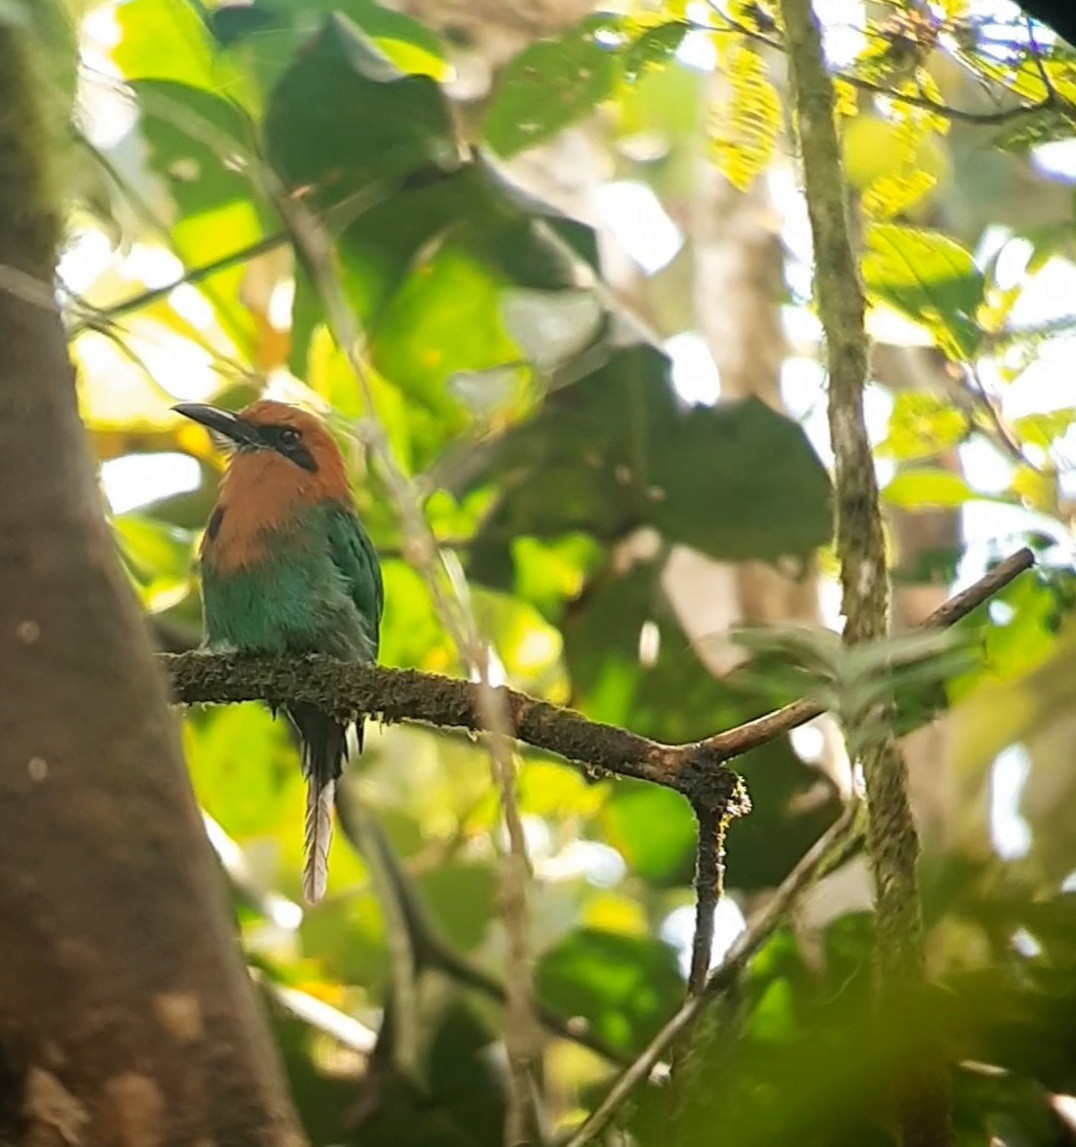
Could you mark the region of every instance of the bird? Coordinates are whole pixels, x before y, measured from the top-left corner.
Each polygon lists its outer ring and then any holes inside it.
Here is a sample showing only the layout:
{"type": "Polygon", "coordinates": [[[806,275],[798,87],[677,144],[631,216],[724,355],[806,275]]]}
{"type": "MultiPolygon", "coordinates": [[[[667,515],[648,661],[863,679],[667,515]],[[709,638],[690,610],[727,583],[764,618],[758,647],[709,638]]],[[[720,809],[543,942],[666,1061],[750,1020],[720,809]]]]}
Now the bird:
{"type": "MultiPolygon", "coordinates": [[[[379,556],[357,515],[340,449],[322,419],[298,407],[262,398],[237,413],[200,403],[180,403],[172,409],[204,427],[230,455],[217,501],[209,517],[199,549],[205,646],[209,651],[298,657],[318,653],[350,661],[377,661],[384,596],[379,556]]],[[[363,717],[352,723],[340,721],[307,702],[290,702],[283,708],[298,737],[307,792],[304,831],[303,898],[316,904],[325,894],[335,788],[349,754],[349,734],[357,751],[363,750],[363,717]]]]}

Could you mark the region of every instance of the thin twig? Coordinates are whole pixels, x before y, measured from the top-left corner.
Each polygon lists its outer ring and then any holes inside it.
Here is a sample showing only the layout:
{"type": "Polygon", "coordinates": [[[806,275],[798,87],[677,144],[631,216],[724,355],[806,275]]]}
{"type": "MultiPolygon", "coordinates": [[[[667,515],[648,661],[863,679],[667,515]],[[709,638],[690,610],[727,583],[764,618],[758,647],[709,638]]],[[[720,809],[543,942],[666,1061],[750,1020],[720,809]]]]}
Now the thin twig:
{"type": "Polygon", "coordinates": [[[1017,464],[1026,466],[1033,471],[1042,472],[1026,455],[1019,442],[1005,422],[997,405],[985,386],[976,363],[972,361],[964,365],[964,374],[972,403],[976,402],[986,413],[988,420],[1001,444],[1017,464]]]}
{"type": "Polygon", "coordinates": [[[1044,62],[1035,34],[1034,23],[1031,17],[1025,14],[1024,19],[1028,37],[1028,47],[1031,55],[1043,84],[1046,94],[1046,99],[1051,102],[1055,102],[1058,98],[1058,94],[1044,62]]]}
{"type": "MultiPolygon", "coordinates": [[[[803,699],[730,730],[715,735],[697,744],[699,749],[725,760],[730,760],[818,717],[826,710],[815,701],[803,699]]],[[[946,629],[981,605],[1020,574],[1032,568],[1036,562],[1031,549],[1023,548],[1004,560],[970,587],[955,595],[936,610],[925,620],[921,629],[946,629]]]]}
{"type": "Polygon", "coordinates": [[[271,172],[262,172],[265,185],[286,224],[296,248],[325,307],[331,332],[350,365],[369,415],[367,441],[379,462],[407,544],[407,558],[424,580],[438,614],[457,647],[461,659],[477,682],[476,710],[487,746],[506,831],[507,845],[502,854],[499,909],[507,940],[507,1000],[504,1033],[510,1079],[505,1130],[506,1147],[531,1142],[537,1123],[533,1066],[538,1050],[533,1010],[534,990],[530,963],[527,894],[529,864],[516,791],[515,767],[509,743],[511,726],[501,695],[490,686],[490,646],[480,636],[464,596],[449,577],[422,509],[420,495],[396,461],[386,430],[378,418],[362,349],[362,335],[339,280],[328,236],[319,220],[301,203],[290,197],[271,172]]]}
{"type": "Polygon", "coordinates": [[[267,236],[209,262],[189,269],[167,284],[140,292],[107,307],[92,308],[92,315],[73,324],[69,333],[72,338],[86,330],[110,323],[127,315],[149,307],[162,300],[166,299],[180,286],[198,284],[220,272],[249,261],[287,244],[290,236],[282,232],[267,236]]]}
{"type": "Polygon", "coordinates": [[[989,112],[976,112],[938,103],[928,98],[889,89],[882,85],[853,74],[837,73],[834,78],[843,81],[860,90],[890,99],[895,103],[903,103],[924,109],[948,119],[979,126],[1000,126],[1020,118],[1030,116],[1053,107],[1055,102],[1048,98],[1038,102],[989,112]]]}
{"type": "MultiPolygon", "coordinates": [[[[350,790],[345,786],[344,800],[338,803],[343,836],[361,857],[365,857],[374,849],[379,854],[386,879],[387,892],[398,906],[408,934],[417,975],[431,968],[502,1005],[507,1002],[507,991],[504,984],[456,952],[437,930],[414,884],[412,874],[397,857],[381,824],[370,810],[363,808],[361,824],[350,814],[354,806],[347,795],[350,790]]],[[[585,1047],[612,1063],[623,1066],[627,1057],[611,1047],[584,1024],[574,1022],[539,1004],[536,1012],[541,1023],[551,1034],[585,1047]]]]}
{"type": "Polygon", "coordinates": [[[841,856],[856,826],[858,806],[854,801],[846,807],[841,816],[816,842],[776,890],[764,907],[754,916],[707,980],[704,992],[689,998],[628,1069],[618,1076],[596,1108],[562,1147],[582,1147],[599,1134],[637,1085],[655,1075],[661,1077],[660,1062],[667,1049],[684,1035],[712,999],[728,990],[753,956],[771,936],[806,889],[828,869],[835,851],[841,856]]]}
{"type": "MultiPolygon", "coordinates": [[[[980,112],[950,106],[925,97],[899,91],[849,72],[837,71],[832,77],[862,91],[921,108],[951,120],[978,126],[997,126],[1053,108],[1067,113],[1071,106],[1047,84],[1048,95],[1034,104],[1023,104],[990,112],[980,112]]],[[[718,28],[688,21],[690,27],[709,32],[724,31],[742,36],[772,50],[787,54],[787,44],[780,39],[752,28],[727,16],[711,1],[712,13],[723,22],[718,28]]]]}
{"type": "Polygon", "coordinates": [[[360,853],[368,871],[372,887],[382,910],[391,969],[389,989],[393,1005],[392,1052],[394,1065],[409,1079],[418,1079],[420,1031],[419,1001],[417,979],[417,955],[406,909],[398,894],[393,868],[394,858],[386,856],[381,847],[381,835],[371,823],[374,818],[352,791],[337,789],[336,811],[344,833],[360,853]]]}

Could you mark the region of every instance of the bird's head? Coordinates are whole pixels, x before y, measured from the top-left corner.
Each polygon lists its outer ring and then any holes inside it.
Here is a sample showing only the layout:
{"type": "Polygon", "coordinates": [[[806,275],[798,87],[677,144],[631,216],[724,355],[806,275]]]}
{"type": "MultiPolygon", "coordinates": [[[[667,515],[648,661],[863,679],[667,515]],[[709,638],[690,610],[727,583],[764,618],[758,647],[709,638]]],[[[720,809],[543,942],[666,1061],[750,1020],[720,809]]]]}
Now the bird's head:
{"type": "Polygon", "coordinates": [[[244,485],[255,483],[267,490],[274,487],[288,486],[314,500],[347,495],[347,484],[345,466],[338,446],[322,421],[307,411],[276,401],[266,399],[257,401],[236,414],[206,404],[184,403],[172,407],[176,412],[206,427],[217,442],[233,453],[229,468],[229,478],[244,485]]]}

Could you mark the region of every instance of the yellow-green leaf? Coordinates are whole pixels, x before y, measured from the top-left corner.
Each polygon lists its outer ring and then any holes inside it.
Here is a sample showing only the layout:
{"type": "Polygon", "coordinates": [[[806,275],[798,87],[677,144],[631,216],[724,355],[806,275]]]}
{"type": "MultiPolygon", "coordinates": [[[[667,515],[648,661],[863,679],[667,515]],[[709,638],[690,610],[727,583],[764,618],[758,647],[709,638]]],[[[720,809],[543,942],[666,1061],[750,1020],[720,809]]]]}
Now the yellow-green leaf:
{"type": "Polygon", "coordinates": [[[888,504],[901,508],[916,510],[959,507],[979,496],[961,476],[940,468],[924,467],[901,471],[883,490],[883,497],[888,504]]]}
{"type": "Polygon", "coordinates": [[[878,455],[907,462],[931,457],[960,443],[969,432],[969,420],[964,413],[938,396],[925,391],[904,391],[897,395],[889,420],[887,437],[878,448],[878,455]]]}

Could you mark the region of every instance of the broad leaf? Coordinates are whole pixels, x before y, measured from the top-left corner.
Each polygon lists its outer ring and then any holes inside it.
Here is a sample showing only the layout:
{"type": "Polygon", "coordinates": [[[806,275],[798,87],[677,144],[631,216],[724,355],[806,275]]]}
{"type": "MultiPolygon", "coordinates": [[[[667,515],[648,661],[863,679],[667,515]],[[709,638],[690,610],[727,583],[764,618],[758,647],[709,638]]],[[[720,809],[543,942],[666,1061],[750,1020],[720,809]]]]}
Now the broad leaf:
{"type": "Polygon", "coordinates": [[[484,140],[501,156],[508,157],[548,139],[561,129],[581,118],[611,94],[619,72],[618,62],[614,52],[597,41],[587,29],[576,29],[557,39],[539,41],[520,52],[500,73],[497,93],[483,124],[484,140]]]}
{"type": "Polygon", "coordinates": [[[438,86],[429,77],[405,74],[344,16],[330,16],[315,40],[283,75],[272,94],[266,115],[265,134],[270,160],[290,187],[307,189],[315,202],[325,207],[364,189],[378,198],[389,192],[400,178],[425,166],[452,167],[458,159],[446,101],[438,86]]]}
{"type": "Polygon", "coordinates": [[[638,1051],[655,1033],[674,1008],[683,989],[674,951],[663,942],[588,929],[573,933],[539,959],[535,975],[538,992],[544,1004],[566,1018],[582,1016],[594,1032],[613,1047],[624,1052],[638,1051]]]}
{"type": "Polygon", "coordinates": [[[862,271],[867,291],[930,330],[940,347],[949,357],[960,360],[971,358],[980,344],[982,333],[975,321],[976,311],[983,301],[984,281],[969,252],[954,240],[940,233],[887,224],[873,224],[866,229],[862,271]]]}

